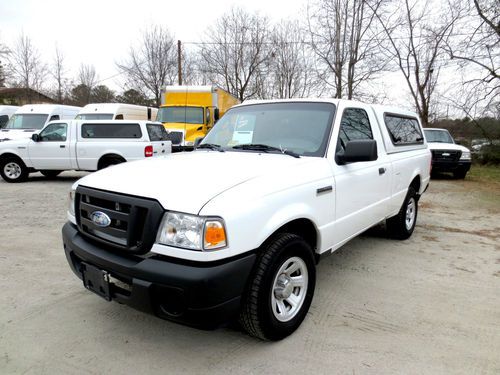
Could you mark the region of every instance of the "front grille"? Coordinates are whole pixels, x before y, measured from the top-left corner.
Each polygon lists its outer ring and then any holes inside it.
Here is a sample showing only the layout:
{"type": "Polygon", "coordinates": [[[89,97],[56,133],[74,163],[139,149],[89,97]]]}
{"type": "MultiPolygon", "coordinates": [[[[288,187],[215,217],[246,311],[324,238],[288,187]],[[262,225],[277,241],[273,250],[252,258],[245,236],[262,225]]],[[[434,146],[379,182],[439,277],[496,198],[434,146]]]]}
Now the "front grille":
{"type": "Polygon", "coordinates": [[[435,161],[451,162],[460,160],[461,155],[461,151],[457,150],[432,150],[432,159],[435,161]]]}
{"type": "Polygon", "coordinates": [[[119,249],[136,254],[144,254],[148,252],[154,243],[159,224],[162,218],[163,210],[160,204],[154,200],[103,191],[80,186],[76,189],[75,204],[75,209],[77,224],[81,233],[93,239],[119,249]],[[91,217],[98,212],[105,214],[111,222],[99,225],[91,217]]]}

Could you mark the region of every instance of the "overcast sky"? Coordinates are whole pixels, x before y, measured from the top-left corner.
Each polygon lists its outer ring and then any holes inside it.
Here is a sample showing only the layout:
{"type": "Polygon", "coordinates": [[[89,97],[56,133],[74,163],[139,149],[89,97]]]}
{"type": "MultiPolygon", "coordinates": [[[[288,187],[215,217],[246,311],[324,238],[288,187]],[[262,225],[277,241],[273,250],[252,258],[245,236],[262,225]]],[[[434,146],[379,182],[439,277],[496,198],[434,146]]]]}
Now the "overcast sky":
{"type": "MultiPolygon", "coordinates": [[[[95,66],[101,80],[116,74],[115,62],[126,57],[130,45],[139,39],[142,31],[150,24],[166,25],[176,38],[184,42],[196,42],[201,40],[206,29],[223,13],[233,5],[243,6],[250,11],[257,11],[273,20],[292,17],[297,18],[305,13],[306,0],[254,0],[250,1],[236,0],[187,1],[149,0],[86,0],[77,2],[69,0],[0,0],[0,42],[9,46],[13,45],[16,39],[22,31],[31,38],[34,44],[48,63],[52,61],[56,44],[65,55],[71,76],[77,72],[80,63],[91,64],[95,66]]],[[[120,89],[119,77],[101,82],[115,89],[120,89]]]]}

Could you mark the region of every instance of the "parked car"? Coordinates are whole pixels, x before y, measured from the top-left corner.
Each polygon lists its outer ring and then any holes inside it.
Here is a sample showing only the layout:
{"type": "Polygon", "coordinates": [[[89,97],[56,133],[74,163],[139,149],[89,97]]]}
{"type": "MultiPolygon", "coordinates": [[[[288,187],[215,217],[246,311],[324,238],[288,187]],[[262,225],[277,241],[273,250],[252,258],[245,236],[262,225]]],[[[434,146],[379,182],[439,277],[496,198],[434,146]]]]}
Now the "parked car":
{"type": "Polygon", "coordinates": [[[451,172],[456,179],[464,179],[471,166],[471,153],[469,149],[461,145],[456,144],[448,130],[436,128],[426,128],[424,131],[429,147],[432,153],[432,173],[447,172],[451,172]]]}
{"type": "Polygon", "coordinates": [[[316,263],[368,228],[386,220],[390,237],[408,239],[416,226],[419,199],[428,186],[431,158],[417,115],[398,108],[375,106],[344,100],[295,100],[249,101],[231,108],[217,123],[194,152],[172,154],[146,162],[127,163],[86,176],[75,183],[71,192],[67,223],[62,231],[65,252],[69,265],[87,289],[109,301],[114,300],[173,321],[208,327],[236,318],[249,334],[266,340],[280,340],[295,331],[306,316],[314,294],[316,278],[316,263]]]}
{"type": "Polygon", "coordinates": [[[35,105],[25,105],[19,108],[12,116],[4,127],[0,131],[0,141],[11,140],[25,138],[30,138],[32,134],[41,129],[50,121],[59,120],[64,120],[73,119],[81,108],[72,106],[43,104],[37,104],[35,105]]]}
{"type": "Polygon", "coordinates": [[[49,123],[38,133],[33,134],[31,139],[19,139],[0,143],[0,175],[6,182],[20,182],[26,180],[29,174],[38,171],[48,177],[55,177],[65,170],[73,170],[94,171],[127,161],[132,161],[154,156],[159,156],[171,152],[171,143],[167,138],[167,134],[162,124],[144,121],[121,120],[99,121],[87,121],[72,120],[68,121],[54,121],[49,123]]]}

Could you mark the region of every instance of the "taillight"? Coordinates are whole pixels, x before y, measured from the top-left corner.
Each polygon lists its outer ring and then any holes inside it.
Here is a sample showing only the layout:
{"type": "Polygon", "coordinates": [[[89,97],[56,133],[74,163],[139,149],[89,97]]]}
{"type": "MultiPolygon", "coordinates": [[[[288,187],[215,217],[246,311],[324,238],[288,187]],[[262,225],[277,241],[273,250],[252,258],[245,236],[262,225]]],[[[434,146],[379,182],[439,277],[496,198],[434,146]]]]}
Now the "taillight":
{"type": "Polygon", "coordinates": [[[153,155],[153,146],[151,145],[149,145],[145,147],[144,152],[144,156],[147,157],[152,157],[153,155]]]}

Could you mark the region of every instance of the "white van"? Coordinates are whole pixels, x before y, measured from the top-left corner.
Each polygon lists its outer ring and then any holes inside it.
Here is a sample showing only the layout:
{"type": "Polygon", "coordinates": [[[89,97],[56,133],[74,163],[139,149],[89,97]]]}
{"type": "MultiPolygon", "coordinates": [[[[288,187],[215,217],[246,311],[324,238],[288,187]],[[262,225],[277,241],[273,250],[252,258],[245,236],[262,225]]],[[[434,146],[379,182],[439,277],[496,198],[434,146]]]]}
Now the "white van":
{"type": "Polygon", "coordinates": [[[4,141],[13,139],[30,138],[34,132],[41,129],[50,121],[58,120],[73,119],[81,109],[81,107],[62,105],[40,104],[34,104],[32,105],[25,105],[19,108],[12,116],[6,125],[0,131],[0,141],[4,141]]]}
{"type": "Polygon", "coordinates": [[[80,120],[118,120],[122,119],[129,120],[142,120],[151,121],[155,119],[158,111],[158,108],[144,106],[116,103],[100,103],[96,104],[89,104],[83,107],[78,114],[75,119],[80,120]]]}
{"type": "Polygon", "coordinates": [[[4,127],[7,123],[10,118],[19,108],[18,106],[17,106],[0,105],[0,129],[4,127]]]}

